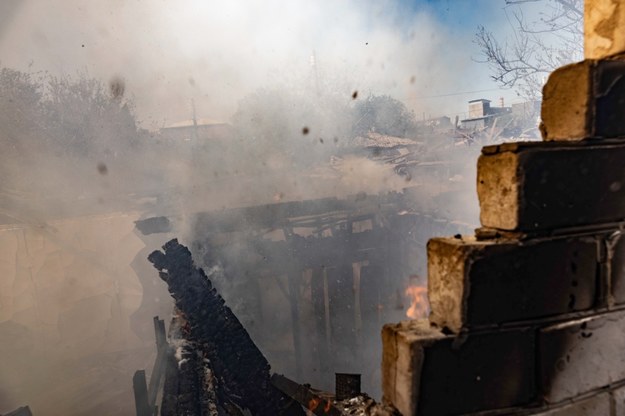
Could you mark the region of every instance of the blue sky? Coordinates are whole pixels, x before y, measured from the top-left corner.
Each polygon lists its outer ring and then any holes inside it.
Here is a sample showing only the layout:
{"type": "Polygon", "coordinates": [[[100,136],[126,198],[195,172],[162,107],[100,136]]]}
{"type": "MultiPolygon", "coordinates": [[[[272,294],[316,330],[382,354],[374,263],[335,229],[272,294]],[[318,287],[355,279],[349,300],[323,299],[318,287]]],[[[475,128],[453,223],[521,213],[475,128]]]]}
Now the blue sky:
{"type": "MultiPolygon", "coordinates": [[[[379,18],[379,6],[408,37],[413,29],[415,16],[426,15],[437,21],[440,30],[449,41],[448,47],[442,49],[436,60],[449,61],[449,65],[455,67],[455,82],[431,82],[421,88],[418,103],[412,102],[416,106],[425,107],[424,111],[436,114],[445,113],[462,115],[469,99],[484,97],[496,101],[503,96],[507,103],[519,101],[514,91],[507,89],[499,89],[499,85],[491,80],[487,65],[477,62],[480,58],[480,51],[473,39],[479,25],[481,25],[501,36],[502,41],[512,33],[512,26],[508,19],[509,13],[504,0],[391,0],[380,7],[380,3],[372,0],[370,4],[372,8],[370,15],[372,20],[379,18]],[[465,91],[483,91],[464,94],[465,91]]],[[[528,10],[532,5],[526,5],[524,9],[528,10]]],[[[428,41],[427,36],[424,41],[428,41]]]]}
{"type": "MultiPolygon", "coordinates": [[[[399,24],[408,25],[412,16],[419,13],[428,13],[434,17],[450,31],[455,33],[472,34],[478,25],[491,26],[499,26],[507,24],[505,12],[506,5],[504,0],[391,0],[392,8],[388,8],[399,24]]],[[[532,7],[526,4],[525,9],[532,7]]]]}

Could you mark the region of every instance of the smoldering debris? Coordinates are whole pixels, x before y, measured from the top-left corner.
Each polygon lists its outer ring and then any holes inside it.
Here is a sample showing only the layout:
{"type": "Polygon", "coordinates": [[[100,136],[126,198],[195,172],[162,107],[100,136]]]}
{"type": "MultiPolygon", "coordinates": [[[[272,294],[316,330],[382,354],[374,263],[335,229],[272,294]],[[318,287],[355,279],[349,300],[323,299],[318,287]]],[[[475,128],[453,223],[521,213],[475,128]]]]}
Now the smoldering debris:
{"type": "Polygon", "coordinates": [[[308,414],[313,414],[317,416],[400,416],[399,412],[393,407],[388,405],[378,403],[366,394],[360,393],[348,396],[341,400],[338,396],[334,396],[328,393],[311,388],[311,386],[306,384],[302,385],[295,382],[282,375],[274,374],[271,379],[273,384],[286,393],[308,410],[308,414]]]}
{"type": "Polygon", "coordinates": [[[335,406],[345,415],[356,416],[400,416],[399,411],[392,406],[377,402],[366,394],[362,394],[340,401],[335,402],[335,406]]]}
{"type": "Polygon", "coordinates": [[[282,375],[274,374],[269,376],[270,365],[250,337],[238,319],[220,296],[203,270],[195,266],[190,251],[174,239],[165,244],[162,251],[154,251],[148,258],[159,271],[159,275],[167,284],[176,304],[174,316],[172,321],[162,397],[161,416],[193,415],[274,415],[297,416],[305,414],[303,408],[307,409],[308,414],[337,416],[358,414],[362,415],[397,416],[397,411],[391,407],[377,403],[352,383],[348,392],[343,384],[339,389],[337,373],[337,396],[312,388],[306,384],[300,384],[282,375]]]}
{"type": "MultiPolygon", "coordinates": [[[[216,379],[209,360],[204,358],[201,350],[195,342],[191,342],[178,338],[173,338],[172,342],[177,346],[174,353],[167,356],[165,383],[163,389],[163,397],[160,410],[162,415],[182,415],[186,414],[203,415],[219,415],[219,402],[216,390],[216,379]]],[[[173,332],[180,335],[181,325],[182,318],[178,315],[172,322],[173,332]]],[[[226,403],[222,400],[222,407],[235,404],[226,403]]]]}
{"type": "MultiPolygon", "coordinates": [[[[181,330],[184,337],[191,342],[198,356],[187,348],[184,355],[189,366],[194,361],[203,367],[203,381],[197,384],[201,392],[205,390],[202,386],[209,384],[215,386],[216,396],[205,401],[225,410],[230,405],[234,405],[241,409],[248,409],[255,415],[263,416],[288,415],[304,415],[301,410],[294,409],[290,400],[270,383],[270,365],[255,345],[247,332],[216,290],[203,270],[196,267],[187,248],[174,239],[163,245],[163,251],[154,251],[148,258],[159,271],[160,277],[168,284],[168,288],[185,323],[181,330]]],[[[185,405],[180,408],[173,406],[168,407],[172,415],[184,414],[185,405]]],[[[200,414],[211,414],[200,409],[200,414]]],[[[184,372],[187,367],[181,365],[185,377],[184,372]]]]}
{"type": "Polygon", "coordinates": [[[274,374],[271,379],[272,383],[278,388],[306,408],[316,416],[321,416],[325,415],[332,416],[340,416],[343,414],[334,404],[330,398],[324,397],[311,389],[310,386],[301,385],[287,378],[282,375],[274,374]]]}

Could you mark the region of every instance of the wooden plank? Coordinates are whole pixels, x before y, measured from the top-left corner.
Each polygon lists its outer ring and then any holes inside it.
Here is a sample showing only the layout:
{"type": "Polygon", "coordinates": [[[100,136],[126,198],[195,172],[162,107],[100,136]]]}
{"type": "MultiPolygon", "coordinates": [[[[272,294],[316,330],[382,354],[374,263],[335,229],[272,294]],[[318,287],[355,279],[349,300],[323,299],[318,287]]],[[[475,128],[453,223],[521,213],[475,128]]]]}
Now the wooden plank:
{"type": "Polygon", "coordinates": [[[299,310],[299,278],[302,272],[298,271],[292,271],[288,273],[289,304],[290,304],[292,327],[292,333],[295,359],[296,377],[301,378],[302,357],[301,356],[301,338],[300,333],[299,310]]]}
{"type": "Polygon", "coordinates": [[[272,384],[277,388],[300,404],[310,412],[317,416],[342,416],[345,414],[334,405],[330,399],[322,397],[312,392],[307,386],[301,385],[279,374],[273,374],[271,378],[272,384]]]}
{"type": "Polygon", "coordinates": [[[152,416],[152,410],[148,402],[148,393],[145,372],[145,370],[139,370],[134,373],[133,379],[133,387],[135,400],[136,416],[152,416]]]}
{"type": "Polygon", "coordinates": [[[155,333],[157,348],[159,349],[167,344],[166,338],[166,334],[164,320],[158,319],[160,317],[156,316],[153,318],[155,333]]]}
{"type": "Polygon", "coordinates": [[[154,409],[156,405],[156,401],[161,385],[162,378],[165,372],[166,362],[166,355],[168,347],[165,330],[164,321],[155,316],[154,318],[155,335],[157,347],[157,356],[154,363],[153,370],[150,377],[148,392],[148,402],[150,409],[154,409]]]}

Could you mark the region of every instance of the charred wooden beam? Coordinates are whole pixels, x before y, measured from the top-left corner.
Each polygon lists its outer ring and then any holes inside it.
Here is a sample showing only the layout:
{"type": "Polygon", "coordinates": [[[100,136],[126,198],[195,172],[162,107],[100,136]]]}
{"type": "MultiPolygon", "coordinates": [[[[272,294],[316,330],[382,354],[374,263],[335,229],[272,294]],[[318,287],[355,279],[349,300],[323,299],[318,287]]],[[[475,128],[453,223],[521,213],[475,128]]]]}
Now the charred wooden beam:
{"type": "Polygon", "coordinates": [[[208,360],[216,381],[216,392],[222,403],[232,402],[242,409],[249,409],[252,414],[260,416],[291,415],[304,415],[300,407],[293,407],[290,399],[271,384],[269,372],[270,366],[265,358],[255,345],[247,332],[216,290],[203,270],[195,266],[189,250],[175,239],[163,245],[163,251],[154,251],[148,258],[159,271],[160,277],[168,284],[168,288],[174,299],[178,310],[183,314],[186,324],[182,329],[184,338],[193,343],[203,359],[208,360]]]}
{"type": "Polygon", "coordinates": [[[341,416],[346,415],[334,405],[331,399],[322,397],[312,391],[309,386],[297,383],[282,375],[277,374],[273,374],[271,378],[273,385],[292,398],[317,416],[341,416]]]}
{"type": "Polygon", "coordinates": [[[156,400],[161,384],[165,369],[166,356],[171,351],[167,342],[164,321],[155,316],[153,319],[154,322],[155,336],[157,348],[157,356],[154,363],[152,372],[150,377],[149,388],[146,379],[145,370],[136,371],[133,377],[133,387],[135,400],[136,416],[150,416],[158,414],[158,409],[156,404],[156,400]]]}
{"type": "Polygon", "coordinates": [[[145,370],[139,370],[134,373],[133,379],[133,388],[135,401],[136,415],[139,416],[153,416],[153,411],[149,404],[148,395],[148,391],[146,379],[145,370]]]}
{"type": "Polygon", "coordinates": [[[209,361],[203,357],[202,350],[196,343],[180,340],[174,340],[179,345],[175,354],[168,354],[166,365],[166,373],[161,410],[161,416],[174,416],[193,415],[197,416],[236,415],[233,411],[225,413],[218,400],[216,387],[217,382],[209,361]]]}
{"type": "Polygon", "coordinates": [[[296,373],[297,379],[301,377],[302,360],[300,327],[299,306],[300,301],[299,290],[299,286],[301,274],[301,271],[290,271],[287,276],[288,280],[289,304],[290,304],[292,327],[292,332],[295,360],[296,373]]]}
{"type": "Polygon", "coordinates": [[[150,378],[148,390],[148,404],[151,409],[155,409],[157,396],[160,389],[161,381],[165,371],[166,357],[169,347],[166,339],[166,335],[164,321],[159,319],[158,316],[153,318],[154,322],[155,333],[157,349],[157,355],[150,378]]]}
{"type": "Polygon", "coordinates": [[[302,269],[318,267],[322,265],[332,265],[344,263],[347,258],[349,263],[371,260],[372,252],[385,248],[385,237],[387,233],[385,230],[371,230],[363,232],[330,237],[303,237],[296,234],[291,236],[288,241],[254,240],[246,244],[241,244],[241,250],[257,253],[263,257],[263,264],[267,267],[279,270],[289,268],[297,268],[302,269]]]}
{"type": "Polygon", "coordinates": [[[231,209],[218,212],[207,212],[195,214],[194,227],[205,233],[216,232],[227,232],[239,230],[258,229],[275,229],[287,225],[292,225],[292,219],[314,219],[318,217],[326,217],[332,214],[339,214],[344,217],[357,213],[361,216],[374,214],[382,212],[395,212],[399,210],[411,208],[411,201],[402,193],[391,192],[383,195],[370,195],[363,193],[346,196],[340,199],[334,197],[310,200],[286,202],[231,209]]]}
{"type": "Polygon", "coordinates": [[[330,368],[329,370],[331,343],[329,307],[329,300],[327,286],[326,272],[324,268],[314,268],[311,283],[311,293],[315,322],[315,336],[313,340],[315,346],[314,351],[316,352],[315,363],[322,376],[326,376],[330,375],[330,368]]]}

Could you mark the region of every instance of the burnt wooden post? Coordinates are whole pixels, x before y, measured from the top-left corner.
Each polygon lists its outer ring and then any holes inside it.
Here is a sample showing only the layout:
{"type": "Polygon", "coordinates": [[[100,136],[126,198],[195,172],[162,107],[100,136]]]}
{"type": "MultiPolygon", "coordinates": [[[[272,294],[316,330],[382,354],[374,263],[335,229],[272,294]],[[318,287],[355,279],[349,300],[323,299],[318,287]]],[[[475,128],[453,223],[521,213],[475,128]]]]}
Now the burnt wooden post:
{"type": "Polygon", "coordinates": [[[274,373],[271,378],[271,382],[275,387],[289,396],[294,400],[304,407],[308,409],[307,414],[313,414],[317,416],[341,416],[345,414],[333,404],[329,398],[324,398],[318,395],[310,389],[310,386],[299,384],[282,375],[274,373]]]}
{"type": "Polygon", "coordinates": [[[311,292],[315,321],[316,332],[315,347],[317,354],[318,367],[323,375],[329,374],[328,365],[330,359],[329,352],[329,348],[330,342],[326,322],[328,318],[326,314],[327,297],[326,296],[325,272],[324,268],[314,268],[311,284],[311,292]]]}
{"type": "Polygon", "coordinates": [[[157,414],[157,410],[156,401],[166,365],[166,358],[168,349],[164,321],[155,316],[153,319],[154,325],[157,350],[157,356],[155,360],[149,383],[149,389],[146,379],[145,370],[140,370],[136,371],[133,377],[133,387],[135,399],[136,416],[152,416],[157,414]]]}
{"type": "Polygon", "coordinates": [[[156,315],[153,319],[155,334],[156,344],[158,349],[160,349],[166,345],[166,336],[164,320],[159,319],[156,315]]]}
{"type": "Polygon", "coordinates": [[[165,329],[164,320],[160,320],[158,316],[153,317],[157,350],[157,355],[150,378],[148,393],[148,402],[151,409],[155,409],[157,396],[158,396],[159,388],[165,370],[166,362],[166,355],[168,347],[165,329]]]}
{"type": "Polygon", "coordinates": [[[338,264],[327,271],[327,276],[329,300],[331,341],[332,341],[331,352],[332,357],[331,361],[333,368],[343,371],[351,371],[357,359],[358,351],[353,314],[354,304],[353,281],[353,271],[352,264],[340,259],[338,264]]]}
{"type": "MultiPolygon", "coordinates": [[[[299,315],[299,289],[300,279],[302,272],[298,267],[297,264],[290,264],[287,269],[288,288],[290,309],[291,313],[292,329],[292,334],[294,350],[296,375],[299,380],[301,373],[302,362],[301,353],[300,320],[299,315]]],[[[298,252],[298,241],[295,237],[292,227],[284,226],[283,231],[286,241],[298,252]]]]}
{"type": "Polygon", "coordinates": [[[299,311],[299,277],[301,273],[300,271],[295,271],[291,270],[288,274],[288,282],[289,300],[291,312],[292,328],[292,333],[294,349],[295,359],[296,375],[299,380],[301,377],[301,369],[302,365],[301,348],[300,326],[299,311]]]}
{"type": "Polygon", "coordinates": [[[138,416],[152,416],[152,412],[150,406],[148,402],[148,392],[145,373],[145,370],[139,370],[134,373],[133,379],[133,387],[135,400],[136,414],[138,416]]]}

